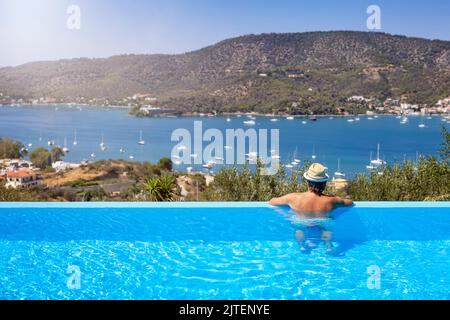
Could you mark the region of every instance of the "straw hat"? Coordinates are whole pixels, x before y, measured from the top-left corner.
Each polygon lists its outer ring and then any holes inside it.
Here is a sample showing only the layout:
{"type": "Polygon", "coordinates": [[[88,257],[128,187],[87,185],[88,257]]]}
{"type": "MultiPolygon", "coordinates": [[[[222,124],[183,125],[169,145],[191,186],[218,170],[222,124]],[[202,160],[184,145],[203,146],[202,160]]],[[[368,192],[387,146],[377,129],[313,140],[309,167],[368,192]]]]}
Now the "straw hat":
{"type": "Polygon", "coordinates": [[[315,164],[312,164],[307,172],[305,172],[304,177],[307,180],[313,182],[326,182],[329,180],[329,176],[326,173],[326,168],[322,165],[318,163],[313,163],[315,164]]]}

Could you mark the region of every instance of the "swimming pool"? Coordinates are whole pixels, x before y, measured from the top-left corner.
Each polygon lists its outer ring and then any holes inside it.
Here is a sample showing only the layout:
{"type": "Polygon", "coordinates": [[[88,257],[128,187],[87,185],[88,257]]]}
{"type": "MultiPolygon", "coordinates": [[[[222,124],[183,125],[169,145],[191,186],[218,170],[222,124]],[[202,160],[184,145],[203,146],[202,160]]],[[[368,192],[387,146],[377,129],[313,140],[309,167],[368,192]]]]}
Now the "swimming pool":
{"type": "Polygon", "coordinates": [[[310,251],[301,254],[294,235],[298,227],[292,220],[292,215],[287,208],[276,208],[260,203],[185,203],[163,204],[102,203],[82,204],[52,203],[44,204],[22,203],[0,203],[0,299],[450,299],[450,203],[358,203],[355,208],[337,210],[333,215],[335,219],[333,228],[335,252],[329,256],[315,226],[308,231],[310,251]]]}

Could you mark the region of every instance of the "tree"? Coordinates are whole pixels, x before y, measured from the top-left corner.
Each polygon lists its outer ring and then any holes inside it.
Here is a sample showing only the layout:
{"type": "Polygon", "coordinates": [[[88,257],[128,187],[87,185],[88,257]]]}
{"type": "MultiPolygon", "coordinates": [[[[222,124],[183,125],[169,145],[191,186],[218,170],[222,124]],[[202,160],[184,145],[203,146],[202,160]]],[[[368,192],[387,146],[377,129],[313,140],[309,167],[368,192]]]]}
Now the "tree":
{"type": "Polygon", "coordinates": [[[30,154],[30,160],[33,164],[35,166],[41,169],[44,169],[50,166],[52,162],[52,158],[51,153],[46,149],[41,147],[36,149],[30,154]]]}
{"type": "Polygon", "coordinates": [[[14,159],[23,157],[27,155],[27,152],[25,147],[21,142],[8,139],[0,138],[0,158],[5,159],[14,159]]]}
{"type": "Polygon", "coordinates": [[[61,160],[61,159],[65,154],[63,150],[59,147],[54,147],[51,151],[51,160],[53,163],[61,160]]]}
{"type": "Polygon", "coordinates": [[[149,179],[144,183],[143,188],[143,193],[146,201],[163,202],[170,202],[175,200],[176,179],[173,175],[169,174],[165,174],[159,177],[154,177],[149,179]]]}
{"type": "Polygon", "coordinates": [[[447,162],[449,162],[450,160],[450,133],[446,128],[445,126],[442,126],[442,135],[443,141],[441,144],[441,148],[439,151],[443,160],[447,162]]]}
{"type": "Polygon", "coordinates": [[[172,160],[166,157],[164,157],[160,159],[157,165],[159,167],[163,170],[167,171],[171,171],[172,169],[172,160]]]}

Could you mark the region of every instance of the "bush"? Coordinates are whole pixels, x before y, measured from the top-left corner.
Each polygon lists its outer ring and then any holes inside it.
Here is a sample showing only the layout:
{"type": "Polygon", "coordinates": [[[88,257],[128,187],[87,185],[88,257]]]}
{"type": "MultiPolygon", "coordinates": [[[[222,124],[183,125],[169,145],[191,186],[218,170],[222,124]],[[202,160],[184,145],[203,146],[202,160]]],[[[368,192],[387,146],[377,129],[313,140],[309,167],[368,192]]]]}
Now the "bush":
{"type": "Polygon", "coordinates": [[[19,189],[6,188],[3,183],[0,183],[0,202],[34,202],[41,201],[41,200],[37,194],[33,191],[28,189],[23,189],[17,190],[19,189]]]}
{"type": "Polygon", "coordinates": [[[410,162],[406,162],[402,165],[396,165],[383,169],[382,174],[374,173],[369,176],[360,174],[352,181],[349,182],[348,193],[351,198],[357,201],[429,201],[435,199],[448,199],[450,196],[450,166],[445,162],[441,162],[432,157],[427,158],[422,158],[416,166],[410,162]]]}
{"type": "Polygon", "coordinates": [[[263,165],[259,161],[255,170],[251,170],[248,166],[228,168],[221,169],[210,186],[206,189],[202,197],[209,201],[267,201],[274,197],[277,197],[286,194],[296,192],[303,192],[307,190],[306,184],[302,182],[300,178],[306,168],[301,168],[292,172],[289,176],[282,166],[275,175],[262,175],[260,169],[263,169],[263,165]]]}

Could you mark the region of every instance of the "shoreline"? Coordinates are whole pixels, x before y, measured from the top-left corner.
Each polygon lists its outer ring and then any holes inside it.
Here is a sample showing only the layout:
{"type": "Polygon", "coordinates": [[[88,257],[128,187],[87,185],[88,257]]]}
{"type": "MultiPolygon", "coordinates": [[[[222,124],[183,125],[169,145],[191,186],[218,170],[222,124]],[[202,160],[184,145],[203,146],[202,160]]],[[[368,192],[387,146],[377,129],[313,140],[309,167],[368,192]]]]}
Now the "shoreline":
{"type": "MultiPolygon", "coordinates": [[[[417,116],[445,116],[449,113],[439,113],[425,114],[411,113],[406,115],[397,113],[374,113],[370,115],[366,113],[352,114],[325,114],[303,115],[279,114],[270,114],[254,112],[236,112],[232,113],[228,112],[213,114],[209,113],[194,113],[170,114],[171,113],[151,116],[145,116],[131,115],[138,118],[177,118],[200,117],[227,117],[231,116],[236,117],[245,117],[250,116],[272,118],[281,118],[292,117],[295,119],[308,119],[312,117],[318,118],[333,117],[363,117],[386,116],[400,116],[404,117],[417,116]]],[[[28,104],[22,103],[24,104],[0,104],[0,107],[18,108],[25,107],[38,109],[44,107],[66,108],[70,109],[83,107],[105,109],[127,110],[131,110],[135,107],[131,106],[109,105],[111,106],[89,104],[69,103],[28,104]]]]}

